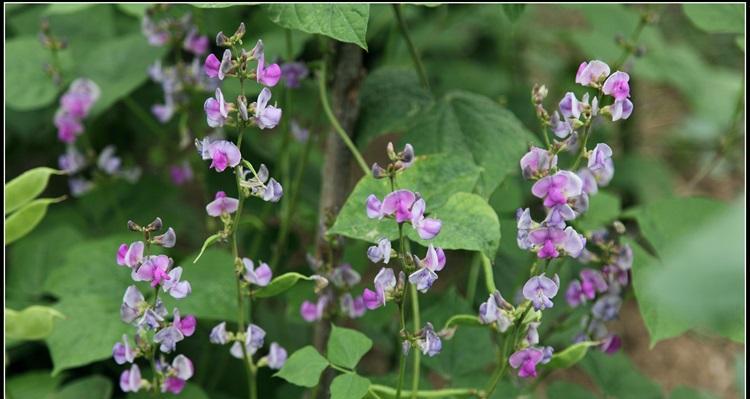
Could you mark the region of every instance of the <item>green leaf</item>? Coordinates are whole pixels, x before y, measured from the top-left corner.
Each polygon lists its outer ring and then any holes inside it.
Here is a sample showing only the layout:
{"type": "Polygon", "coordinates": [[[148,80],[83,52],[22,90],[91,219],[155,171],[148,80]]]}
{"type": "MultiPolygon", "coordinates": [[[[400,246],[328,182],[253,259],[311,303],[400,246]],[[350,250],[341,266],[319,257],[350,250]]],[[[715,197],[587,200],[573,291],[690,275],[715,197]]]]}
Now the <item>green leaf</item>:
{"type": "Polygon", "coordinates": [[[121,321],[119,316],[119,312],[124,286],[121,290],[111,291],[105,296],[100,295],[84,294],[73,297],[65,297],[54,307],[67,317],[57,323],[52,333],[46,340],[54,366],[52,374],[57,375],[63,370],[85,365],[97,361],[110,358],[112,354],[112,344],[122,339],[122,335],[126,333],[132,333],[132,327],[121,321]]]}
{"type": "Polygon", "coordinates": [[[471,163],[483,169],[477,193],[488,199],[506,176],[518,172],[518,161],[528,149],[529,143],[538,143],[536,139],[511,112],[501,107],[490,99],[480,95],[457,91],[449,93],[442,99],[413,119],[412,127],[401,141],[411,143],[418,154],[448,153],[462,157],[466,163],[471,163]]]}
{"type": "Polygon", "coordinates": [[[744,33],[745,20],[744,6],[741,4],[683,4],[683,10],[694,25],[704,31],[711,33],[744,33]]]}
{"type": "Polygon", "coordinates": [[[218,232],[208,237],[204,242],[199,253],[193,261],[194,264],[197,263],[207,248],[214,244],[221,236],[218,232]]]}
{"type": "Polygon", "coordinates": [[[307,280],[311,282],[312,278],[295,272],[289,272],[275,278],[265,287],[259,289],[253,294],[257,297],[262,298],[276,296],[288,290],[296,285],[299,280],[307,280]]]}
{"type": "Polygon", "coordinates": [[[328,361],[318,353],[314,347],[308,345],[294,352],[287,360],[281,370],[274,375],[296,385],[310,388],[316,386],[324,369],[329,365],[328,361]]]}
{"type": "Polygon", "coordinates": [[[524,11],[526,6],[525,4],[502,4],[503,10],[506,17],[512,22],[516,22],[520,18],[524,11]]]}
{"type": "Polygon", "coordinates": [[[54,399],[77,399],[81,398],[94,399],[108,399],[112,396],[113,390],[112,382],[109,379],[99,375],[78,379],[63,386],[61,390],[51,397],[54,399]]]}
{"type": "Polygon", "coordinates": [[[57,198],[44,198],[35,200],[25,205],[5,219],[5,244],[6,246],[23,237],[29,233],[41,222],[45,215],[50,204],[59,202],[65,199],[65,197],[57,198]]]}
{"type": "Polygon", "coordinates": [[[355,330],[339,327],[332,325],[332,329],[327,344],[327,358],[332,364],[350,369],[354,369],[362,357],[371,349],[373,344],[372,340],[360,332],[355,330]]]}
{"type": "Polygon", "coordinates": [[[121,3],[116,5],[120,10],[127,14],[138,18],[142,18],[145,14],[150,5],[146,4],[141,4],[121,3]]]}
{"type": "Polygon", "coordinates": [[[45,72],[44,65],[51,62],[51,56],[47,50],[43,48],[38,38],[34,37],[19,37],[6,40],[5,45],[6,56],[15,61],[7,64],[5,69],[6,93],[6,106],[16,110],[23,111],[41,108],[53,102],[58,94],[59,89],[45,72]]]}
{"type": "Polygon", "coordinates": [[[64,172],[50,168],[44,167],[39,167],[27,171],[5,184],[5,215],[28,203],[42,193],[48,184],[49,178],[52,174],[59,175],[64,174],[64,172]]]}
{"type": "Polygon", "coordinates": [[[299,30],[304,32],[324,35],[343,42],[354,43],[367,51],[366,36],[369,17],[369,5],[364,4],[271,4],[265,6],[266,13],[273,22],[284,28],[299,30]]]}
{"type": "Polygon", "coordinates": [[[639,372],[625,355],[621,352],[613,355],[608,355],[598,351],[594,351],[585,358],[580,364],[606,396],[621,399],[662,399],[663,397],[660,387],[639,372]]]}
{"type": "Polygon", "coordinates": [[[636,296],[653,344],[663,339],[675,336],[689,329],[714,332],[739,342],[744,342],[744,318],[739,316],[744,308],[744,198],[731,207],[718,202],[696,198],[679,198],[647,205],[634,211],[642,232],[658,253],[660,259],[653,259],[638,248],[633,248],[638,261],[633,263],[633,284],[636,296]]]}
{"type": "Polygon", "coordinates": [[[587,390],[587,389],[580,385],[563,381],[556,381],[546,388],[546,393],[548,398],[583,399],[595,399],[598,397],[587,390]]]}
{"type": "Polygon", "coordinates": [[[64,14],[73,13],[90,7],[95,4],[87,4],[83,3],[81,4],[50,4],[44,12],[45,15],[64,14]]]}
{"type": "Polygon", "coordinates": [[[481,321],[478,316],[470,314],[458,314],[451,317],[444,325],[443,329],[445,329],[456,326],[474,326],[478,327],[483,325],[481,321]]]}
{"type": "Polygon", "coordinates": [[[340,375],[333,379],[330,388],[331,399],[361,399],[368,393],[370,382],[368,379],[353,373],[346,373],[340,375]]]}
{"type": "Polygon", "coordinates": [[[20,375],[8,378],[6,388],[6,397],[16,399],[37,399],[50,398],[62,381],[63,377],[59,376],[53,377],[48,369],[41,371],[30,371],[20,375]]]}
{"type": "Polygon", "coordinates": [[[5,308],[5,321],[6,325],[5,332],[8,338],[22,340],[37,340],[45,338],[53,331],[55,320],[64,318],[63,314],[53,308],[42,306],[30,306],[21,311],[5,308]]]}
{"type": "Polygon", "coordinates": [[[544,366],[551,369],[562,368],[567,368],[573,366],[584,358],[590,347],[598,345],[598,342],[588,341],[585,341],[576,343],[557,353],[554,353],[549,363],[544,366]]]}
{"type": "Polygon", "coordinates": [[[575,226],[585,231],[592,231],[603,227],[614,220],[620,215],[621,207],[621,199],[617,196],[600,190],[598,193],[590,197],[589,207],[582,217],[575,220],[575,226]]]}
{"type": "Polygon", "coordinates": [[[360,146],[364,146],[377,136],[388,133],[401,132],[408,126],[410,120],[432,102],[430,93],[420,84],[417,74],[410,68],[385,67],[377,69],[366,77],[360,92],[359,106],[360,110],[356,128],[357,141],[360,146]]]}

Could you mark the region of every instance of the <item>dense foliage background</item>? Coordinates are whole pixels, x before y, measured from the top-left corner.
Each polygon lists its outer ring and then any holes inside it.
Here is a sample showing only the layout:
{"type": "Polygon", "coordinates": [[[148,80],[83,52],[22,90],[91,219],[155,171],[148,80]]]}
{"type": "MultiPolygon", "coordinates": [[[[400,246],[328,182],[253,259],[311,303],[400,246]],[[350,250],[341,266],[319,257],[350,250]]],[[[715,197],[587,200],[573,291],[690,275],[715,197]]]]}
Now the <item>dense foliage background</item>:
{"type": "MultiPolygon", "coordinates": [[[[242,154],[290,177],[302,173],[287,244],[277,249],[286,202],[295,187],[287,181],[281,206],[249,199],[241,245],[255,259],[276,260],[274,274],[290,271],[310,274],[305,254],[315,251],[325,139],[332,129],[321,108],[315,70],[330,51],[332,37],[366,48],[358,109],[353,138],[368,162],[384,162],[387,141],[413,144],[418,155],[447,153],[444,163],[425,173],[432,180],[482,172],[474,191],[486,199],[500,222],[499,242],[476,240],[457,248],[481,251],[494,257],[496,286],[508,296],[526,278],[531,255],[517,248],[514,212],[530,202],[527,184],[519,177],[518,160],[529,142],[540,142],[539,128],[529,96],[534,83],[545,83],[553,100],[573,88],[573,77],[581,60],[600,59],[615,63],[635,38],[627,66],[636,110],[626,123],[601,127],[601,139],[615,148],[615,180],[593,200],[584,224],[590,230],[617,219],[626,223],[636,249],[631,292],[615,328],[624,338],[623,351],[612,356],[592,352],[573,369],[554,372],[532,392],[540,397],[729,398],[744,396],[743,222],[744,218],[744,21],[742,5],[665,5],[651,6],[593,5],[403,5],[402,11],[429,78],[431,93],[421,85],[390,5],[361,6],[349,31],[306,33],[280,9],[264,6],[170,6],[176,14],[190,12],[201,33],[213,38],[218,31],[230,32],[245,21],[248,44],[262,37],[268,59],[305,61],[312,71],[299,89],[276,90],[274,99],[285,111],[281,127],[252,135],[242,154]],[[309,131],[309,140],[288,140],[291,119],[309,131]],[[644,12],[654,19],[639,29],[644,12]]],[[[178,232],[177,246],[169,251],[193,282],[195,294],[182,305],[199,319],[198,333],[180,346],[195,362],[197,372],[183,397],[243,398],[243,372],[224,347],[206,344],[214,321],[235,316],[231,255],[221,248],[210,248],[194,266],[192,260],[219,222],[206,216],[204,207],[218,190],[234,185],[232,175],[210,173],[195,152],[190,138],[209,135],[201,105],[209,93],[196,93],[187,117],[161,125],[148,110],[163,97],[160,87],[148,78],[147,69],[155,60],[172,58],[165,48],[150,46],[140,29],[145,5],[6,5],[5,182],[36,166],[56,167],[65,145],[57,141],[53,119],[60,93],[77,77],[89,77],[101,87],[102,95],[88,120],[84,139],[96,152],[113,143],[126,164],[142,167],[142,177],[134,183],[121,179],[102,179],[91,192],[52,205],[35,231],[6,247],[6,308],[20,310],[31,305],[50,305],[64,315],[44,340],[6,339],[6,373],[8,398],[124,397],[115,384],[120,371],[111,358],[112,345],[128,328],[117,316],[128,275],[115,272],[114,254],[119,243],[133,240],[124,229],[129,218],[145,224],[158,215],[178,232]],[[58,54],[63,85],[57,86],[42,67],[53,57],[38,40],[42,20],[69,46],[58,54]],[[188,160],[197,177],[185,185],[175,185],[170,178],[170,166],[188,160]]],[[[493,360],[489,334],[467,327],[445,342],[442,355],[425,361],[423,387],[484,385],[489,373],[483,372],[493,360]]],[[[439,294],[422,297],[423,318],[441,324],[453,313],[473,313],[488,294],[470,278],[478,260],[470,251],[450,251],[448,265],[433,290],[439,294]]],[[[299,317],[300,303],[313,297],[310,285],[300,284],[281,296],[255,307],[253,318],[290,351],[312,343],[316,327],[299,317]]],[[[382,310],[340,323],[364,332],[375,344],[358,368],[372,380],[391,385],[398,354],[392,311],[382,310]]],[[[368,243],[351,239],[342,241],[343,259],[363,275],[363,288],[377,270],[365,256],[368,243]]],[[[304,391],[264,371],[260,375],[260,397],[298,397],[304,391]]],[[[52,198],[70,194],[66,176],[52,176],[43,196],[52,198]]],[[[551,341],[565,348],[577,326],[557,327],[551,341]]],[[[355,238],[355,218],[337,221],[333,232],[355,238]]],[[[581,266],[568,261],[559,270],[564,281],[581,266]]],[[[515,396],[520,388],[508,382],[496,397],[515,396]]],[[[348,193],[362,175],[352,162],[348,193]]],[[[565,309],[563,302],[551,314],[565,309]]]]}

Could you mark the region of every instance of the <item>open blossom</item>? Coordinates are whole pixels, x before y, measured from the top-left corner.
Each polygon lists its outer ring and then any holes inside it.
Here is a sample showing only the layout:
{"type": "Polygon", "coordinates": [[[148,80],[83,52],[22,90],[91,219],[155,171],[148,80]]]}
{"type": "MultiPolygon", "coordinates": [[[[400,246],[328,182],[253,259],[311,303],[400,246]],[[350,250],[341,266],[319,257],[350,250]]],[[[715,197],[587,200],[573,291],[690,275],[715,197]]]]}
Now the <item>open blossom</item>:
{"type": "Polygon", "coordinates": [[[381,261],[386,264],[390,261],[391,255],[391,241],[386,238],[379,239],[378,246],[370,246],[367,251],[367,256],[373,263],[377,263],[381,261]]]}
{"type": "Polygon", "coordinates": [[[520,166],[522,171],[523,177],[527,179],[538,178],[547,175],[550,169],[557,167],[557,155],[550,157],[550,153],[546,150],[538,147],[533,147],[520,159],[520,166]]]}
{"type": "Polygon", "coordinates": [[[446,261],[444,251],[440,248],[435,248],[430,243],[425,258],[421,260],[415,257],[415,261],[419,266],[420,268],[409,276],[409,281],[416,286],[417,290],[423,293],[427,292],[427,291],[438,278],[436,273],[444,268],[446,261]]]}
{"type": "Polygon", "coordinates": [[[629,76],[627,73],[620,71],[616,71],[606,79],[602,87],[602,91],[605,95],[609,95],[615,98],[616,101],[621,101],[630,97],[629,76]]]}
{"type": "Polygon", "coordinates": [[[391,294],[394,290],[396,288],[397,282],[393,269],[387,268],[381,268],[374,280],[375,291],[365,289],[362,295],[366,306],[369,310],[375,309],[386,304],[386,296],[391,294]]]}
{"type": "Polygon", "coordinates": [[[82,153],[77,150],[74,146],[68,146],[65,153],[58,158],[58,164],[59,168],[69,174],[73,174],[83,169],[86,164],[86,160],[82,153]]]}
{"type": "Polygon", "coordinates": [[[582,181],[577,175],[569,171],[562,170],[553,175],[544,177],[535,183],[532,187],[532,194],[537,197],[544,199],[544,206],[549,208],[555,205],[567,203],[568,199],[580,195],[582,191],[582,181]]]}
{"type": "Polygon", "coordinates": [[[213,201],[206,206],[206,210],[208,215],[213,217],[217,217],[230,214],[236,212],[239,204],[239,200],[234,198],[228,197],[226,195],[222,190],[216,193],[214,201],[213,201]]]}
{"type": "Polygon", "coordinates": [[[577,72],[575,82],[584,86],[590,86],[595,87],[605,78],[610,75],[610,67],[605,63],[598,60],[593,60],[593,61],[581,63],[577,72]]]}
{"type": "Polygon", "coordinates": [[[304,320],[308,322],[312,322],[318,320],[322,317],[324,306],[322,306],[318,306],[322,303],[323,305],[326,303],[320,301],[325,297],[320,297],[317,304],[309,301],[304,301],[301,305],[300,310],[300,314],[304,320]]]}
{"type": "Polygon", "coordinates": [[[285,86],[289,88],[299,88],[301,80],[307,77],[309,73],[309,71],[305,64],[301,62],[288,62],[281,65],[281,76],[284,81],[285,86]]]}
{"type": "Polygon", "coordinates": [[[135,357],[135,353],[131,347],[128,341],[127,335],[123,334],[122,342],[117,342],[114,346],[112,351],[114,360],[117,364],[121,365],[125,363],[133,363],[135,357]]]}
{"type": "Polygon", "coordinates": [[[166,232],[153,238],[153,243],[161,246],[167,248],[171,248],[175,246],[176,240],[176,234],[173,228],[169,227],[166,232]]]}
{"type": "Polygon", "coordinates": [[[278,370],[282,368],[287,358],[287,354],[286,350],[277,343],[273,341],[270,346],[269,353],[266,357],[267,359],[268,367],[275,370],[278,370]]]}
{"type": "Polygon", "coordinates": [[[127,244],[121,244],[117,251],[116,261],[118,265],[126,266],[132,268],[138,265],[142,262],[143,258],[144,248],[144,243],[141,241],[137,241],[128,246],[127,244]]]}
{"type": "Polygon", "coordinates": [[[212,141],[208,147],[208,159],[213,160],[208,168],[213,168],[218,172],[223,172],[228,167],[236,167],[240,162],[242,157],[239,149],[234,143],[224,140],[212,141]]]}
{"type": "Polygon", "coordinates": [[[580,117],[582,110],[582,105],[575,96],[575,94],[571,92],[567,92],[559,104],[560,111],[564,118],[568,119],[569,118],[577,119],[580,117]]]}
{"type": "Polygon", "coordinates": [[[72,82],[66,93],[61,97],[60,101],[61,109],[69,115],[75,118],[83,118],[87,116],[94,103],[97,101],[101,93],[100,89],[96,83],[88,79],[82,78],[78,78],[72,82]]]}
{"type": "Polygon", "coordinates": [[[399,224],[411,219],[412,215],[411,208],[416,200],[416,195],[411,191],[402,189],[390,193],[384,198],[380,212],[385,215],[393,215],[399,224]]]}
{"type": "Polygon", "coordinates": [[[268,103],[271,98],[271,91],[267,88],[264,87],[257,99],[255,109],[255,119],[257,126],[261,129],[271,129],[277,126],[282,116],[282,110],[272,105],[268,105],[268,103]]]}
{"type": "Polygon", "coordinates": [[[516,212],[517,228],[517,243],[520,249],[527,250],[533,247],[533,243],[529,239],[529,234],[531,230],[539,227],[539,224],[533,221],[530,215],[530,209],[528,208],[523,209],[519,208],[516,212]]]}
{"type": "Polygon", "coordinates": [[[282,75],[282,71],[278,64],[265,65],[265,57],[262,53],[258,59],[256,71],[256,78],[257,82],[263,85],[268,87],[272,87],[276,85],[280,79],[282,75]]]}
{"type": "Polygon", "coordinates": [[[262,287],[266,286],[270,283],[272,276],[272,272],[269,266],[264,262],[260,262],[260,264],[256,269],[254,266],[254,262],[248,258],[243,258],[242,260],[245,270],[245,272],[243,276],[245,280],[252,284],[257,285],[262,287]]]}
{"type": "Polygon", "coordinates": [[[252,195],[259,197],[268,202],[278,202],[283,195],[283,188],[280,183],[273,178],[269,178],[269,173],[265,164],[261,164],[256,174],[253,170],[243,168],[241,176],[240,186],[250,189],[252,195]]]}
{"type": "Polygon", "coordinates": [[[592,308],[592,315],[596,318],[605,321],[615,320],[619,314],[619,311],[622,304],[622,300],[619,295],[610,294],[600,297],[594,304],[592,308]]]}
{"type": "Polygon", "coordinates": [[[559,112],[555,111],[550,119],[550,126],[553,133],[559,138],[565,138],[572,134],[574,130],[570,122],[564,118],[561,118],[559,112]]]}
{"type": "Polygon", "coordinates": [[[358,283],[362,279],[359,273],[352,269],[351,264],[343,264],[333,269],[330,275],[330,280],[336,287],[341,288],[348,288],[352,287],[358,283]]]}
{"type": "Polygon", "coordinates": [[[222,81],[226,75],[231,69],[232,54],[230,50],[226,49],[223,54],[221,61],[213,54],[209,54],[206,59],[204,63],[204,73],[211,78],[217,78],[222,81]]]}
{"type": "Polygon", "coordinates": [[[417,340],[417,344],[419,348],[423,354],[432,357],[436,355],[441,351],[442,347],[442,343],[440,338],[434,329],[431,323],[427,322],[425,326],[422,330],[417,340]]]}
{"type": "Polygon", "coordinates": [[[574,258],[578,257],[585,246],[585,238],[569,226],[563,230],[563,229],[553,226],[540,227],[528,233],[528,241],[531,245],[530,250],[537,252],[538,257],[542,259],[556,258],[561,255],[561,251],[574,258]]]}
{"type": "Polygon", "coordinates": [[[65,143],[73,143],[79,134],[83,133],[83,126],[80,120],[60,110],[58,110],[54,118],[54,123],[58,130],[58,138],[65,143]]]}
{"type": "Polygon", "coordinates": [[[169,392],[175,394],[179,394],[183,389],[185,387],[186,381],[192,377],[194,373],[194,367],[192,361],[184,355],[180,354],[173,359],[171,366],[166,370],[165,374],[169,376],[164,381],[161,388],[163,392],[169,392]]]}
{"type": "Polygon", "coordinates": [[[130,323],[140,316],[143,311],[148,305],[143,295],[135,285],[131,285],[126,290],[120,310],[121,319],[126,323],[130,323]]]}
{"type": "Polygon", "coordinates": [[[162,283],[162,289],[173,297],[177,299],[185,298],[187,296],[191,293],[191,284],[187,281],[181,281],[181,277],[183,269],[178,266],[168,272],[168,276],[162,283]]]}
{"type": "Polygon", "coordinates": [[[433,238],[438,235],[441,229],[442,223],[440,220],[432,218],[425,218],[424,213],[426,206],[424,199],[420,198],[412,204],[411,213],[411,220],[412,226],[417,232],[420,238],[424,240],[428,240],[433,238]]]}
{"type": "Polygon", "coordinates": [[[611,105],[607,107],[613,121],[622,120],[628,119],[632,113],[633,109],[633,104],[628,98],[623,100],[617,100],[611,105]]]}
{"type": "MultiPolygon", "coordinates": [[[[263,346],[264,340],[266,333],[262,328],[254,324],[249,324],[245,333],[245,347],[248,355],[253,355],[257,350],[263,346]]],[[[230,349],[230,354],[236,358],[242,359],[244,356],[240,342],[235,342],[230,349]]]]}
{"type": "Polygon", "coordinates": [[[150,282],[151,287],[155,287],[161,284],[165,281],[171,279],[167,272],[172,263],[171,259],[165,255],[148,256],[140,267],[132,271],[131,275],[134,281],[146,281],[150,282]]]}
{"type": "Polygon", "coordinates": [[[512,322],[511,316],[508,310],[511,306],[500,294],[498,290],[489,295],[488,300],[480,305],[479,310],[479,315],[480,321],[484,324],[490,324],[494,323],[499,332],[505,332],[510,326],[512,322]]]}
{"type": "Polygon", "coordinates": [[[184,318],[181,318],[178,308],[173,310],[173,322],[169,325],[158,331],[154,336],[154,342],[159,343],[161,351],[167,353],[173,351],[176,347],[176,343],[183,340],[187,336],[191,336],[195,330],[197,322],[194,316],[189,315],[184,318]]]}
{"type": "Polygon", "coordinates": [[[543,274],[531,277],[525,284],[522,291],[524,297],[532,302],[533,305],[536,310],[544,310],[542,309],[553,307],[552,298],[557,294],[559,285],[559,279],[556,274],[554,280],[547,277],[543,274]]]}
{"type": "Polygon", "coordinates": [[[187,34],[183,42],[183,48],[188,51],[196,55],[200,55],[204,54],[208,51],[209,45],[209,41],[208,36],[202,35],[199,34],[196,28],[192,28],[187,34]]]}
{"type": "Polygon", "coordinates": [[[366,311],[366,307],[363,296],[353,297],[350,293],[346,293],[340,297],[340,304],[342,313],[350,318],[354,319],[362,316],[366,311]]]}
{"type": "Polygon", "coordinates": [[[228,118],[230,104],[224,101],[224,97],[220,88],[216,88],[215,97],[209,98],[204,102],[204,109],[208,126],[213,127],[222,127],[228,118]]]}
{"type": "Polygon", "coordinates": [[[141,389],[143,380],[142,379],[140,370],[137,364],[133,364],[130,369],[123,371],[120,377],[120,387],[123,392],[137,392],[141,389]]]}
{"type": "Polygon", "coordinates": [[[608,286],[601,272],[597,270],[587,268],[580,271],[581,284],[581,291],[586,298],[590,300],[596,296],[596,293],[603,293],[607,291],[608,286]]]}
{"type": "Polygon", "coordinates": [[[544,352],[540,349],[533,347],[528,347],[512,354],[509,358],[509,364],[515,369],[519,369],[518,376],[522,378],[535,377],[537,376],[536,366],[541,362],[544,357],[544,352]]]}

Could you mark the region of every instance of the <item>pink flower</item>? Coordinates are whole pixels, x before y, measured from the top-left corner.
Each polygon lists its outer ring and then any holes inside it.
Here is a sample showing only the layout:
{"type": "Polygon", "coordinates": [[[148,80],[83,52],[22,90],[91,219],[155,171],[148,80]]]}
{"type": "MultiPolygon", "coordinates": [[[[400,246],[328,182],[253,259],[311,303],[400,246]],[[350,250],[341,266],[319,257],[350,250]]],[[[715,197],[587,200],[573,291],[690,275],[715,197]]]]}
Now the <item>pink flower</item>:
{"type": "Polygon", "coordinates": [[[602,92],[607,95],[613,96],[618,101],[624,100],[630,96],[630,90],[628,82],[630,76],[626,73],[618,70],[607,78],[602,87],[602,92]]]}
{"type": "Polygon", "coordinates": [[[237,211],[239,202],[238,199],[227,197],[223,191],[218,191],[215,196],[215,200],[210,203],[206,206],[206,210],[209,216],[218,217],[222,215],[229,214],[233,213],[237,211]]]}
{"type": "Polygon", "coordinates": [[[282,115],[282,110],[272,105],[268,105],[268,103],[271,98],[271,91],[267,88],[263,88],[256,101],[255,114],[255,119],[257,126],[261,129],[271,129],[278,125],[282,115]]]}
{"type": "Polygon", "coordinates": [[[133,269],[132,276],[133,280],[138,281],[149,281],[152,288],[155,287],[162,283],[163,281],[171,279],[167,272],[172,262],[166,255],[149,256],[138,269],[133,269]]]}
{"type": "Polygon", "coordinates": [[[212,53],[208,55],[204,63],[204,71],[209,77],[214,78],[218,77],[221,63],[219,59],[212,53]]]}
{"type": "Polygon", "coordinates": [[[235,144],[225,140],[220,140],[209,143],[208,154],[212,162],[209,168],[213,168],[218,172],[223,172],[228,167],[235,167],[240,163],[241,159],[240,151],[235,144]]]}
{"type": "Polygon", "coordinates": [[[381,211],[384,215],[394,215],[398,223],[402,223],[412,218],[411,208],[416,200],[416,195],[412,192],[408,190],[397,190],[387,195],[384,199],[382,204],[381,211]]]}
{"type": "Polygon", "coordinates": [[[101,92],[97,84],[90,80],[83,78],[79,78],[72,82],[67,92],[61,97],[60,102],[62,110],[68,114],[75,118],[84,118],[89,112],[94,103],[98,100],[101,92]]]}
{"type": "Polygon", "coordinates": [[[133,243],[129,246],[126,244],[121,244],[118,250],[116,258],[117,264],[122,266],[126,266],[132,268],[140,264],[143,258],[144,244],[141,240],[133,243]]]}
{"type": "Polygon", "coordinates": [[[598,85],[598,83],[610,74],[610,68],[606,63],[596,60],[589,62],[584,62],[580,65],[576,75],[575,82],[584,86],[590,86],[594,87],[598,85]]]}
{"type": "Polygon", "coordinates": [[[537,377],[536,365],[542,361],[544,354],[542,350],[532,347],[528,347],[512,354],[509,359],[509,364],[515,369],[520,369],[518,374],[520,378],[537,377]]]}
{"type": "Polygon", "coordinates": [[[440,220],[432,218],[425,218],[424,213],[426,205],[424,199],[420,198],[413,203],[411,210],[411,220],[412,226],[417,232],[421,239],[428,240],[433,238],[440,232],[442,224],[440,220]]]}
{"type": "Polygon", "coordinates": [[[277,84],[281,77],[281,69],[278,64],[272,64],[265,67],[265,59],[263,54],[261,54],[258,61],[256,72],[256,78],[257,82],[264,85],[268,87],[272,87],[277,84]]]}
{"type": "Polygon", "coordinates": [[[58,138],[65,143],[71,143],[75,141],[77,136],[83,133],[83,126],[78,118],[76,118],[60,109],[55,115],[54,119],[54,123],[58,130],[58,138]]]}
{"type": "Polygon", "coordinates": [[[582,187],[583,183],[577,175],[568,171],[559,171],[554,175],[545,177],[536,182],[532,187],[532,194],[537,197],[544,199],[544,206],[550,208],[556,205],[563,205],[567,203],[568,199],[578,196],[582,193],[582,187]]]}
{"type": "Polygon", "coordinates": [[[228,117],[228,109],[230,105],[224,101],[223,93],[220,88],[217,88],[215,92],[215,98],[208,98],[204,103],[204,110],[206,114],[207,124],[211,127],[219,127],[223,126],[228,117]]]}
{"type": "Polygon", "coordinates": [[[184,40],[183,44],[183,48],[188,51],[196,55],[200,55],[205,54],[208,50],[209,45],[208,36],[200,36],[196,28],[194,28],[189,31],[184,40]]]}
{"type": "Polygon", "coordinates": [[[616,100],[609,108],[609,112],[612,118],[612,121],[623,120],[628,119],[631,114],[633,110],[633,104],[628,98],[623,100],[616,100]]]}

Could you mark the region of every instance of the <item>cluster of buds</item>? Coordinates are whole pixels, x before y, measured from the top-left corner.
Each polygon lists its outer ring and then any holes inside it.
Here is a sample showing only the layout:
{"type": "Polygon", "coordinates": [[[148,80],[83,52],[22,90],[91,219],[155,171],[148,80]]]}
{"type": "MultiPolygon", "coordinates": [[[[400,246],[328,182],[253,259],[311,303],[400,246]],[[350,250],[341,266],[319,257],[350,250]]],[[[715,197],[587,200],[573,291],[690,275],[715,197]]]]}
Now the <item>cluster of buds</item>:
{"type": "Polygon", "coordinates": [[[362,317],[366,311],[364,295],[352,296],[352,290],[361,280],[361,275],[348,264],[342,264],[334,267],[308,254],[307,259],[309,265],[321,283],[316,288],[317,298],[316,302],[305,300],[300,307],[300,315],[305,321],[310,322],[331,318],[335,315],[340,315],[352,319],[362,317]]]}
{"type": "Polygon", "coordinates": [[[63,83],[61,67],[57,63],[57,52],[66,49],[68,45],[66,40],[57,37],[52,34],[48,20],[43,19],[40,26],[39,39],[41,46],[53,53],[53,63],[46,63],[44,67],[45,71],[50,77],[55,85],[59,86],[63,83]]]}
{"type": "Polygon", "coordinates": [[[193,315],[182,316],[177,308],[173,308],[171,321],[167,319],[169,313],[159,295],[160,291],[170,294],[173,298],[180,299],[187,297],[191,292],[192,288],[189,282],[181,280],[183,268],[179,266],[174,267],[173,259],[165,255],[148,255],[148,250],[152,244],[170,248],[175,245],[176,237],[174,230],[170,227],[163,234],[153,235],[163,228],[160,217],[143,227],[131,221],[127,222],[129,230],[142,233],[145,240],[122,245],[117,249],[116,264],[130,269],[132,279],[136,282],[147,282],[151,288],[156,289],[150,303],[134,283],[126,289],[120,311],[121,320],[131,325],[136,329],[134,336],[135,345],[131,346],[128,334],[123,336],[122,341],[115,343],[112,351],[115,362],[120,365],[128,363],[132,365],[120,375],[120,388],[125,392],[137,392],[141,390],[160,392],[180,393],[188,380],[194,375],[194,368],[190,359],[181,354],[174,357],[171,363],[166,362],[163,354],[175,352],[177,343],[194,334],[198,322],[193,315]],[[149,358],[155,366],[152,380],[143,379],[136,360],[140,357],[149,358]]]}
{"type": "Polygon", "coordinates": [[[388,178],[393,179],[397,173],[406,169],[412,165],[415,158],[414,150],[411,144],[406,144],[403,151],[396,153],[393,145],[390,141],[387,146],[387,154],[391,162],[390,162],[386,168],[381,167],[378,163],[374,163],[371,168],[373,176],[377,179],[388,177],[388,178]]]}

